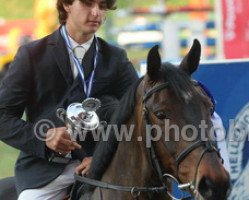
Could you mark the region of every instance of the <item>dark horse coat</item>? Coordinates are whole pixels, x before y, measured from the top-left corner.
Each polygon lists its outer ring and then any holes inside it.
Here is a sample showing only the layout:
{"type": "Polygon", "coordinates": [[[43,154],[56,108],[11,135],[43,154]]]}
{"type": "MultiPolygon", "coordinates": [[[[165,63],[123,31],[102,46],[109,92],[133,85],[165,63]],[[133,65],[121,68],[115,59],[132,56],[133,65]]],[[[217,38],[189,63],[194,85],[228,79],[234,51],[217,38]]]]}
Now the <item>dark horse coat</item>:
{"type": "Polygon", "coordinates": [[[201,85],[189,76],[198,68],[201,52],[201,46],[198,40],[195,40],[189,52],[178,66],[168,63],[162,63],[157,46],[153,47],[149,52],[147,59],[147,74],[137,83],[136,87],[132,87],[120,102],[120,106],[114,114],[110,124],[117,125],[108,134],[108,140],[104,139],[98,144],[94,153],[88,177],[75,176],[78,181],[84,183],[77,192],[80,200],[107,200],[111,199],[126,200],[163,200],[170,199],[172,179],[179,182],[178,187],[188,190],[195,199],[218,200],[226,200],[229,193],[230,182],[228,173],[222,165],[221,158],[212,140],[212,131],[211,116],[213,112],[213,103],[201,85]]]}

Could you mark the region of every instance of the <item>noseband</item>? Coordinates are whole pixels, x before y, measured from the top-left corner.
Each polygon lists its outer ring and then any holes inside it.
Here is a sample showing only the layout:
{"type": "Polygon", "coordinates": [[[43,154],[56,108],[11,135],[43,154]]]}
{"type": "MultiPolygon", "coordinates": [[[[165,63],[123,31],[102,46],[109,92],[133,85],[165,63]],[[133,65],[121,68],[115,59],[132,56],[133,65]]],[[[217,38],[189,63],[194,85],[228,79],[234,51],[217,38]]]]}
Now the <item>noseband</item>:
{"type": "MultiPolygon", "coordinates": [[[[177,180],[181,183],[179,176],[179,167],[182,161],[186,159],[188,155],[190,155],[191,152],[199,147],[204,146],[204,148],[198,160],[194,177],[193,181],[191,181],[187,183],[180,184],[179,183],[178,188],[182,190],[186,190],[189,189],[193,191],[196,189],[195,187],[199,166],[203,157],[207,152],[211,152],[215,151],[221,159],[221,157],[219,151],[215,146],[212,141],[209,140],[205,141],[199,140],[190,145],[177,156],[175,161],[176,169],[176,174],[177,178],[176,178],[171,175],[167,174],[163,174],[160,164],[155,152],[155,148],[153,144],[148,148],[149,154],[150,154],[151,162],[153,166],[157,172],[159,177],[163,184],[165,180],[165,178],[170,178],[177,181],[177,180]]],[[[143,98],[143,103],[144,119],[146,124],[151,124],[151,121],[150,121],[148,108],[146,107],[146,103],[151,96],[157,92],[159,92],[164,89],[168,88],[169,84],[166,82],[154,87],[151,89],[146,93],[145,94],[143,98]]],[[[196,80],[192,82],[196,85],[196,80]]],[[[202,85],[199,86],[202,88],[202,85]]],[[[169,196],[173,197],[172,195],[169,196]]]]}

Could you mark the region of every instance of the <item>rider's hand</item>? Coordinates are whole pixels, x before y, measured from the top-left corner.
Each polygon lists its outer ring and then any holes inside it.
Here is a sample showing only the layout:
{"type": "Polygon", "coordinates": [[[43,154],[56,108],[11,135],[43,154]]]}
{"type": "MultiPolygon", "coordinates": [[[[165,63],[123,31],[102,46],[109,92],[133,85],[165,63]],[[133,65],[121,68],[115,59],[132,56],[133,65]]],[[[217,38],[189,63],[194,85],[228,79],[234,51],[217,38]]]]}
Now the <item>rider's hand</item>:
{"type": "Polygon", "coordinates": [[[61,127],[57,128],[50,129],[47,131],[46,140],[46,146],[50,149],[61,154],[65,154],[70,152],[71,151],[76,149],[80,149],[82,147],[77,142],[72,140],[68,132],[66,127],[61,127]]]}
{"type": "Polygon", "coordinates": [[[87,175],[90,168],[91,163],[92,161],[92,157],[85,157],[79,166],[76,167],[76,172],[78,175],[82,175],[83,176],[87,175]]]}

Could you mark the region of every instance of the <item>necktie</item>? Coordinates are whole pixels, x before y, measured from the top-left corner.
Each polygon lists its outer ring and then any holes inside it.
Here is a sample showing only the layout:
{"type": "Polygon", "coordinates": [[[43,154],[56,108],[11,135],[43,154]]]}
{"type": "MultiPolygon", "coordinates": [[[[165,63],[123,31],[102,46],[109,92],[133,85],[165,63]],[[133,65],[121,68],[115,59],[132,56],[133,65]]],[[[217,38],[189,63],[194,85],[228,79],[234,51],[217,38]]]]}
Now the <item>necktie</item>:
{"type": "Polygon", "coordinates": [[[85,49],[81,46],[76,46],[73,50],[74,53],[77,58],[79,59],[80,63],[82,63],[82,60],[85,54],[85,49]]]}

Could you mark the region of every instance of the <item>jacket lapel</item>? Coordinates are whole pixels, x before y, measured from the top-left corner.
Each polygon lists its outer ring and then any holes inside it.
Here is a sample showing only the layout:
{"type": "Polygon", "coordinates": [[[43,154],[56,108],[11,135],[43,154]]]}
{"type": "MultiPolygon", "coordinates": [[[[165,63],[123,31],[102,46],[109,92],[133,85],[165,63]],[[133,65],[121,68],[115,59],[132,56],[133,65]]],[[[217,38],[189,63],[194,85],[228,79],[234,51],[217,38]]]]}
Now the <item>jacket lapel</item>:
{"type": "Polygon", "coordinates": [[[91,73],[94,67],[94,62],[95,48],[95,44],[96,44],[95,40],[94,40],[91,45],[87,52],[86,53],[82,61],[82,65],[84,69],[83,68],[84,72],[84,74],[87,81],[89,77],[89,76],[91,73]]]}
{"type": "Polygon", "coordinates": [[[69,56],[65,43],[60,33],[59,29],[58,29],[51,35],[51,39],[50,44],[54,45],[52,51],[57,64],[64,78],[68,84],[69,85],[71,85],[73,81],[73,79],[71,67],[69,56]]]}

